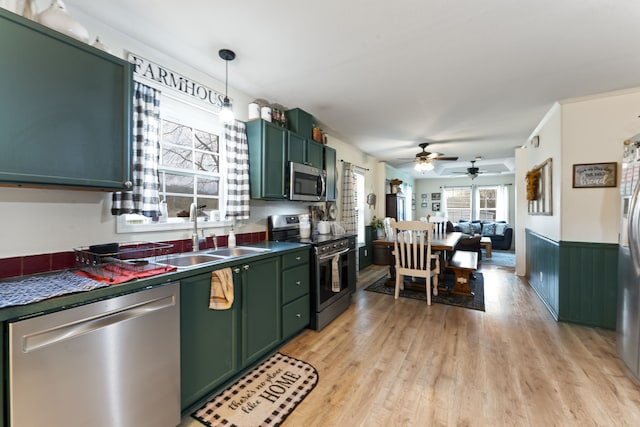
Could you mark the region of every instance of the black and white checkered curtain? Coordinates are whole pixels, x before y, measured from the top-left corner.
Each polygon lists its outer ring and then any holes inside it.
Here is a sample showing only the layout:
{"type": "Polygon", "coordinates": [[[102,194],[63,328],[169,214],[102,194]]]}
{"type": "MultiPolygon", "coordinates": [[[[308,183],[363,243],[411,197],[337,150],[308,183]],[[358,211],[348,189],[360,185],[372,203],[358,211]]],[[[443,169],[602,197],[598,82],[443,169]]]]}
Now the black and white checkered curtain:
{"type": "Polygon", "coordinates": [[[226,217],[232,219],[239,219],[237,220],[249,219],[250,210],[249,207],[250,193],[248,145],[246,131],[246,123],[235,120],[229,124],[225,124],[225,134],[227,158],[227,190],[226,217]]]}
{"type": "MultiPolygon", "coordinates": [[[[341,223],[347,233],[354,234],[358,234],[358,213],[356,203],[356,195],[355,191],[356,187],[356,177],[354,171],[354,166],[348,162],[343,162],[342,196],[341,223]]],[[[356,275],[359,276],[359,257],[356,255],[356,275]]]]}
{"type": "Polygon", "coordinates": [[[138,82],[134,82],[133,111],[133,119],[134,127],[133,131],[132,166],[131,176],[133,185],[131,191],[113,192],[111,213],[115,215],[128,214],[139,214],[149,217],[157,217],[159,213],[159,182],[158,171],[160,147],[159,135],[160,117],[160,91],[154,89],[138,82]]]}
{"type": "Polygon", "coordinates": [[[357,216],[355,192],[355,179],[354,168],[352,164],[348,162],[343,162],[343,169],[342,192],[342,203],[341,218],[342,224],[347,233],[357,233],[357,216]]]}

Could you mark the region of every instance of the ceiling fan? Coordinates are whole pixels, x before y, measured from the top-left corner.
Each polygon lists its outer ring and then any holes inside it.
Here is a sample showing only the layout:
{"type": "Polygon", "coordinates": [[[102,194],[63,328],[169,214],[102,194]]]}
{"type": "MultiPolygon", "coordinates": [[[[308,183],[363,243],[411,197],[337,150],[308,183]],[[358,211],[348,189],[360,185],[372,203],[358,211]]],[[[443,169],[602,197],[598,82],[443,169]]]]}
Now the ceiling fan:
{"type": "Polygon", "coordinates": [[[453,172],[456,173],[462,173],[466,174],[473,179],[474,179],[480,174],[484,173],[485,171],[480,170],[479,168],[475,166],[476,159],[472,161],[470,161],[471,165],[472,166],[468,168],[467,167],[466,172],[453,172]]]}
{"type": "Polygon", "coordinates": [[[444,156],[439,153],[435,153],[427,152],[426,148],[430,143],[420,143],[419,146],[422,150],[422,151],[416,154],[415,159],[416,164],[415,169],[418,171],[428,171],[433,170],[434,167],[432,162],[437,160],[438,161],[454,161],[459,158],[456,156],[444,156]]]}

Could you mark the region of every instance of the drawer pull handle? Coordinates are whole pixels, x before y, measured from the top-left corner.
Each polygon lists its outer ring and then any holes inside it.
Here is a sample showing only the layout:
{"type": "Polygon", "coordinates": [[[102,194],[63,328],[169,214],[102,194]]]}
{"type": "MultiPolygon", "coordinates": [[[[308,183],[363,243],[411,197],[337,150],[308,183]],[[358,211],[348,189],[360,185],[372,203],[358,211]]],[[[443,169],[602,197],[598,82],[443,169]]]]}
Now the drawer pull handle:
{"type": "Polygon", "coordinates": [[[301,314],[297,313],[299,314],[296,314],[297,319],[298,318],[301,318],[301,314]]]}
{"type": "Polygon", "coordinates": [[[301,282],[300,281],[296,281],[296,285],[299,286],[301,285],[301,282]]]}
{"type": "Polygon", "coordinates": [[[247,264],[246,266],[245,264],[242,268],[246,271],[251,267],[247,264]]]}
{"type": "Polygon", "coordinates": [[[236,267],[233,269],[233,273],[237,274],[240,273],[240,268],[236,267]]]}
{"type": "Polygon", "coordinates": [[[298,255],[296,258],[297,261],[300,261],[301,259],[300,255],[299,257],[298,255]]]}

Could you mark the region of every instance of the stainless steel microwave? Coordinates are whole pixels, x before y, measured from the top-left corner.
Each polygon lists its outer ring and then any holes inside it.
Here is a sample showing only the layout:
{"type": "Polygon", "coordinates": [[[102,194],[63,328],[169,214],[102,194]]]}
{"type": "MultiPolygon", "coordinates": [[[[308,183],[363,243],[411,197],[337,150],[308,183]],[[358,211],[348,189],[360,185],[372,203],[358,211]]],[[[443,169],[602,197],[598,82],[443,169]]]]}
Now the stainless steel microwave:
{"type": "Polygon", "coordinates": [[[326,171],[310,166],[294,162],[290,162],[289,167],[289,199],[297,201],[326,201],[326,171]]]}

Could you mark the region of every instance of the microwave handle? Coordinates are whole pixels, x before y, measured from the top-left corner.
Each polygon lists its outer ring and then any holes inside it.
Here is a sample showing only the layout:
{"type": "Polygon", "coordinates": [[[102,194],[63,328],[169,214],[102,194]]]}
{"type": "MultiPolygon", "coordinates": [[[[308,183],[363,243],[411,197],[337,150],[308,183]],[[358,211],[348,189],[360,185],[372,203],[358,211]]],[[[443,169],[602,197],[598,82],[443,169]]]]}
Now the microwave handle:
{"type": "Polygon", "coordinates": [[[326,195],[326,177],[321,173],[318,179],[320,182],[321,186],[321,190],[318,195],[319,199],[322,199],[322,195],[326,195]]]}

